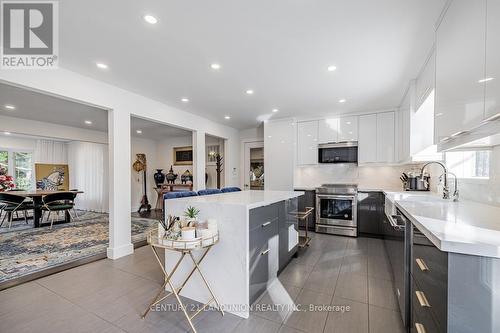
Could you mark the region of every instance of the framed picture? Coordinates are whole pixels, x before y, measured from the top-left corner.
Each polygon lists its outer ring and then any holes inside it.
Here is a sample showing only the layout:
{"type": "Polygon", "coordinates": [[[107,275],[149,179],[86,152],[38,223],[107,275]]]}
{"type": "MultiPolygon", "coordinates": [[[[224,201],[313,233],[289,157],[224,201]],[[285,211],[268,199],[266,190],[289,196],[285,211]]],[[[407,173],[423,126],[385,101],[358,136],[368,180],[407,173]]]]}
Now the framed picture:
{"type": "Polygon", "coordinates": [[[188,146],[186,147],[174,147],[173,150],[173,157],[174,165],[192,165],[193,163],[193,151],[192,146],[188,146]]]}
{"type": "Polygon", "coordinates": [[[69,191],[69,172],[67,164],[44,164],[36,163],[35,165],[36,185],[37,190],[57,191],[55,190],[69,191]]]}

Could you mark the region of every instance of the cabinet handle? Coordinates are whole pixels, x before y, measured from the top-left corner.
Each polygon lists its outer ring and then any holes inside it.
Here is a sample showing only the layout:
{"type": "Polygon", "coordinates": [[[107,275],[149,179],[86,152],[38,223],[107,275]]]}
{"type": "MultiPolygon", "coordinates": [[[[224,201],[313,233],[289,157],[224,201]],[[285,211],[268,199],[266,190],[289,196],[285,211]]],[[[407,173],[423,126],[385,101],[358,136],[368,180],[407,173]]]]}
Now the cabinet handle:
{"type": "Polygon", "coordinates": [[[415,323],[415,326],[417,333],[426,333],[426,329],[425,329],[424,325],[423,325],[419,323],[415,323]]]}
{"type": "Polygon", "coordinates": [[[261,225],[263,228],[266,227],[271,224],[271,221],[267,221],[269,222],[266,222],[261,225]]]}
{"type": "Polygon", "coordinates": [[[417,297],[419,303],[421,307],[431,307],[431,306],[427,299],[425,295],[422,291],[415,291],[415,293],[417,297]]]}
{"type": "Polygon", "coordinates": [[[428,267],[423,259],[418,258],[417,257],[416,262],[419,267],[421,271],[426,272],[424,271],[429,271],[429,267],[428,267]]]}
{"type": "Polygon", "coordinates": [[[261,255],[265,255],[271,250],[269,249],[266,250],[262,252],[261,251],[261,255]]]}

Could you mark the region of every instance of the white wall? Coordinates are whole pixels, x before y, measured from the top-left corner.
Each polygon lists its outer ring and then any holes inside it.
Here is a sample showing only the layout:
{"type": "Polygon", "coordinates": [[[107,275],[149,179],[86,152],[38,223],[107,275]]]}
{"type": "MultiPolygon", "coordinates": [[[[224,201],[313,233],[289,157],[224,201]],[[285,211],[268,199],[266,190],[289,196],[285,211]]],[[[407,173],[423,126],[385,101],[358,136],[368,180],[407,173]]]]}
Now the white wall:
{"type": "Polygon", "coordinates": [[[181,147],[192,146],[192,135],[187,136],[167,138],[157,142],[157,148],[156,153],[157,155],[156,168],[160,168],[164,169],[163,173],[168,173],[171,165],[175,173],[178,174],[177,182],[178,180],[180,183],[180,178],[181,174],[188,170],[192,173],[193,171],[193,165],[174,165],[173,156],[173,149],[176,147],[181,147]]]}

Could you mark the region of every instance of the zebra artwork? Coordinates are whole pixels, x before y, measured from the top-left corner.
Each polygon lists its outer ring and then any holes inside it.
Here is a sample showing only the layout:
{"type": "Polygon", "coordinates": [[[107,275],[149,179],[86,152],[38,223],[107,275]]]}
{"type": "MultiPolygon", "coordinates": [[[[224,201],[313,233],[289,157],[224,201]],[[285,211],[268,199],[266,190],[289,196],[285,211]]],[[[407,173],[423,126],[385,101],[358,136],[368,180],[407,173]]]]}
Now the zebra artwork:
{"type": "Polygon", "coordinates": [[[49,191],[55,191],[59,189],[59,186],[63,185],[64,181],[65,173],[63,169],[56,169],[46,177],[42,178],[42,179],[37,181],[36,184],[37,189],[39,189],[49,191]]]}

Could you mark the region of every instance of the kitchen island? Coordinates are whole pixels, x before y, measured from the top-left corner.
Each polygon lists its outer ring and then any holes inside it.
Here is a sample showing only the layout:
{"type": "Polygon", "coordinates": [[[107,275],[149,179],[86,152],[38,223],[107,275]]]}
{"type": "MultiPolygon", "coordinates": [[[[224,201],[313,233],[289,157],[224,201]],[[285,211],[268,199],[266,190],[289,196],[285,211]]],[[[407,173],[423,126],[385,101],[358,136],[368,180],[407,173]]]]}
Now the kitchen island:
{"type": "MultiPolygon", "coordinates": [[[[277,273],[286,266],[298,249],[297,199],[304,192],[292,191],[244,191],[229,193],[165,200],[165,215],[183,216],[186,207],[191,206],[200,210],[198,220],[216,219],[219,232],[219,243],[214,246],[202,263],[201,268],[214,291],[226,311],[245,318],[249,317],[249,307],[266,289],[272,283],[277,283],[277,273]]],[[[204,286],[200,277],[196,273],[182,290],[182,296],[204,303],[210,301],[210,295],[204,286]]],[[[173,279],[174,285],[179,285],[189,273],[192,267],[187,261],[182,263],[173,279]]],[[[171,251],[166,251],[165,256],[167,271],[172,269],[181,254],[171,251]]]]}
{"type": "Polygon", "coordinates": [[[403,192],[385,192],[387,219],[393,221],[386,226],[394,225],[393,231],[386,236],[386,246],[390,261],[394,271],[396,292],[400,304],[406,302],[405,306],[400,306],[402,314],[406,312],[409,327],[420,332],[449,332],[468,333],[479,332],[492,333],[500,331],[500,319],[498,315],[500,307],[500,207],[465,200],[456,202],[445,200],[438,195],[403,192]],[[405,258],[400,257],[396,252],[405,253],[405,258]]]}

